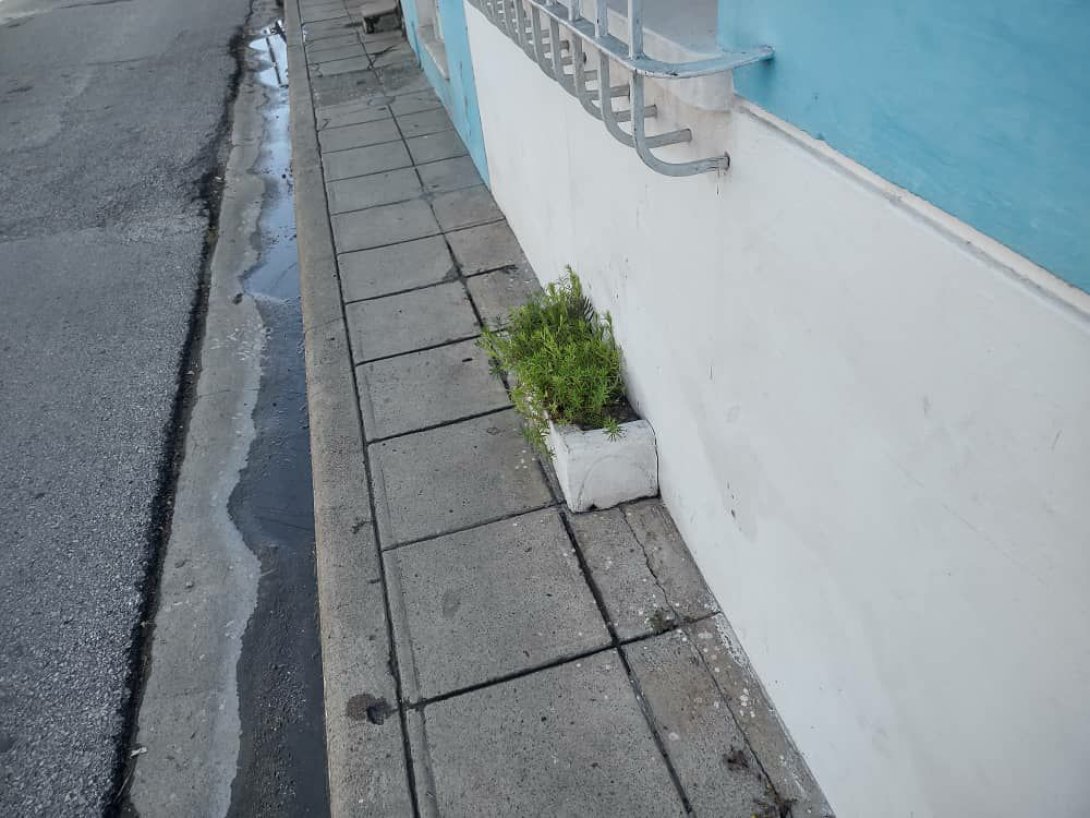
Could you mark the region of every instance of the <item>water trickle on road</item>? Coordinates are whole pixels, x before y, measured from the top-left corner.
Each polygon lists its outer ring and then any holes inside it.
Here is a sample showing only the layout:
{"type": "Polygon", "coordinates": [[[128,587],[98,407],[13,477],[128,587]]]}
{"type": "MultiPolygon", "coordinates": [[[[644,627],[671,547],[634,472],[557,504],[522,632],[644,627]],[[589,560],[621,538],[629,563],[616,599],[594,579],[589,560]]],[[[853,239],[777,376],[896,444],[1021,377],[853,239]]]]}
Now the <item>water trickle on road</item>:
{"type": "Polygon", "coordinates": [[[242,731],[238,772],[232,790],[231,814],[327,815],[321,664],[315,572],[311,474],[299,278],[292,193],[286,49],[279,21],[249,43],[263,64],[255,74],[265,93],[262,151],[253,172],[264,178],[265,192],[259,223],[260,260],[242,277],[246,293],[254,298],[265,327],[266,342],[260,390],[253,416],[256,435],[249,453],[248,463],[228,505],[232,518],[261,564],[257,607],[244,635],[238,677],[242,731]]]}

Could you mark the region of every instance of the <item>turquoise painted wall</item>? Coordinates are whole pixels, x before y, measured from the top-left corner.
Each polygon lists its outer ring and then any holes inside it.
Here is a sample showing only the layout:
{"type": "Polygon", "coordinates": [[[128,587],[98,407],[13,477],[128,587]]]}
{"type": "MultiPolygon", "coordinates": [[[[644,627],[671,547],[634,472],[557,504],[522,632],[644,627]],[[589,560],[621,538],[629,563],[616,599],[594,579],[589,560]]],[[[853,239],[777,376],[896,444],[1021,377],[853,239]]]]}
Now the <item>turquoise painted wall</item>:
{"type": "Polygon", "coordinates": [[[401,4],[410,43],[416,53],[431,84],[441,99],[478,170],[485,182],[489,182],[488,171],[471,60],[464,8],[462,0],[438,0],[450,79],[444,78],[428,52],[421,45],[418,35],[418,16],[414,0],[404,0],[401,4]]]}
{"type": "Polygon", "coordinates": [[[719,0],[720,41],[727,46],[770,44],[777,50],[774,62],[735,71],[737,92],[880,174],[1002,242],[1080,288],[1090,291],[1090,0],[777,0],[719,0]]]}

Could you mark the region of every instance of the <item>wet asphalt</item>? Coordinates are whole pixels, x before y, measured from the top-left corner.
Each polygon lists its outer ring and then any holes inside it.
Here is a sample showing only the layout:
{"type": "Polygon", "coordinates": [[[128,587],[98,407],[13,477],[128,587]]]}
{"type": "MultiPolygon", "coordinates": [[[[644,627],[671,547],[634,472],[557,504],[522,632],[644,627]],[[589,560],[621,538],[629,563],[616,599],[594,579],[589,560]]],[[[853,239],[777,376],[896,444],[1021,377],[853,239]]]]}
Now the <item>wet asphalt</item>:
{"type": "Polygon", "coordinates": [[[257,606],[245,632],[238,672],[242,730],[238,773],[232,789],[231,815],[328,815],[322,701],[322,685],[314,554],[314,529],[299,275],[293,210],[286,63],[283,41],[271,26],[267,36],[253,39],[248,46],[263,56],[266,67],[257,74],[268,95],[263,113],[266,135],[259,169],[267,184],[260,222],[261,259],[244,277],[245,291],[254,297],[268,336],[260,390],[253,416],[256,434],[245,469],[229,502],[230,515],[261,564],[257,606]]]}

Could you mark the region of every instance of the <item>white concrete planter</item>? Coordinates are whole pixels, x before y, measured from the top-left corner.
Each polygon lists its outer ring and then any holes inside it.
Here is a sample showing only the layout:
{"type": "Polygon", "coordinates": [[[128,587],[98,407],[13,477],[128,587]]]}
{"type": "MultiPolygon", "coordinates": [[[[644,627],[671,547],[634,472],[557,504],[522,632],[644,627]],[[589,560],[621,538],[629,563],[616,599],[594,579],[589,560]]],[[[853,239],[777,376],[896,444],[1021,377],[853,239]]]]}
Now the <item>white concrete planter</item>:
{"type": "Polygon", "coordinates": [[[606,509],[628,500],[655,495],[658,491],[657,453],[654,431],[647,421],[642,419],[621,424],[622,437],[611,441],[604,430],[583,431],[571,425],[549,425],[550,446],[556,473],[567,503],[573,511],[585,511],[592,508],[606,509]]]}

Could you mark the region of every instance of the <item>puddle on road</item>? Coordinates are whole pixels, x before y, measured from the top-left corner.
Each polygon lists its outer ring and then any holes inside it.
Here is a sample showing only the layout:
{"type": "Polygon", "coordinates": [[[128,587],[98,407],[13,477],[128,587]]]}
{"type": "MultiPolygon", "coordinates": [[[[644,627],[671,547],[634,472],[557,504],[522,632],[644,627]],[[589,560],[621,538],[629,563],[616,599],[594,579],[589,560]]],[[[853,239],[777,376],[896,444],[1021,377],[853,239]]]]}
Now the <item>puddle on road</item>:
{"type": "Polygon", "coordinates": [[[311,476],[299,280],[292,193],[286,46],[276,23],[248,44],[261,62],[255,76],[265,93],[263,145],[255,172],[266,181],[259,226],[260,260],[243,278],[245,291],[255,299],[267,336],[260,391],[253,417],[256,432],[247,465],[229,503],[230,515],[261,564],[257,607],[244,634],[238,677],[242,732],[238,771],[232,790],[231,814],[327,815],[321,664],[315,572],[311,476]]]}
{"type": "Polygon", "coordinates": [[[248,292],[260,300],[299,301],[299,289],[290,161],[291,157],[287,87],[287,55],[285,42],[276,25],[266,29],[265,35],[250,42],[249,47],[260,54],[265,67],[254,73],[266,92],[268,103],[264,109],[265,132],[260,163],[255,170],[266,180],[266,192],[260,219],[261,255],[259,263],[245,275],[244,280],[248,292]]]}

